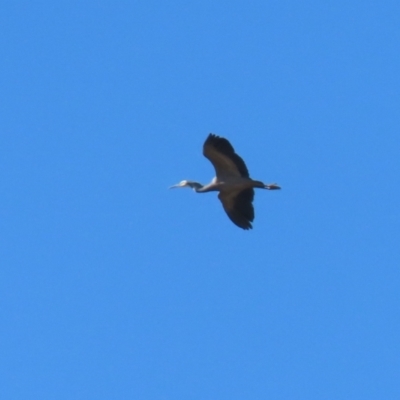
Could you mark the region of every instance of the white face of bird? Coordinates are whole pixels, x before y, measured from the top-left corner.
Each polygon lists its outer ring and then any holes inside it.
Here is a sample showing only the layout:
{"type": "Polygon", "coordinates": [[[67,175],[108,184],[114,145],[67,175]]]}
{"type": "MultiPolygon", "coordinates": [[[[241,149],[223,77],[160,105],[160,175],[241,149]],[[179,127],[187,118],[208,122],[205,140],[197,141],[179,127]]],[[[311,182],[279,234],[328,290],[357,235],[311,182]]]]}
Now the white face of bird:
{"type": "Polygon", "coordinates": [[[170,189],[173,188],[188,187],[189,185],[188,186],[188,182],[187,180],[183,180],[177,184],[170,187],[170,189]]]}

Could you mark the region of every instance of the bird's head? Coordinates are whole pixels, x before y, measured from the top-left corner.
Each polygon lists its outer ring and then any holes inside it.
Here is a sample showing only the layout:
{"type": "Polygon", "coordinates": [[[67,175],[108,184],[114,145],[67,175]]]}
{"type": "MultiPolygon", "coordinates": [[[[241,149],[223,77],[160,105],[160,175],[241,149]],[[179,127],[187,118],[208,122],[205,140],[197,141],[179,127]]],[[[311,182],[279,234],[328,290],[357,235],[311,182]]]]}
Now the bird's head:
{"type": "Polygon", "coordinates": [[[170,189],[175,188],[191,187],[188,181],[187,180],[183,180],[177,184],[170,187],[170,189]]]}
{"type": "Polygon", "coordinates": [[[178,188],[187,187],[191,188],[195,191],[197,191],[203,187],[203,185],[197,182],[185,180],[184,180],[179,183],[170,187],[171,188],[178,188]]]}

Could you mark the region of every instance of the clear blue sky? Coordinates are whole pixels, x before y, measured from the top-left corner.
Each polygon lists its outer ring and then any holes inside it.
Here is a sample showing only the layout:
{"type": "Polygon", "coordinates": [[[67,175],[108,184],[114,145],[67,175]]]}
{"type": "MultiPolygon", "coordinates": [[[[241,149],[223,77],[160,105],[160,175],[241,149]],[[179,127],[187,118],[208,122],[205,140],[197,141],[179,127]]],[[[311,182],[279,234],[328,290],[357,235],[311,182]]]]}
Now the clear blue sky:
{"type": "Polygon", "coordinates": [[[0,6],[1,45],[0,90],[0,398],[9,400],[46,399],[230,400],[243,399],[306,400],[395,400],[400,399],[400,1],[165,1],[42,1],[4,1],[0,6]],[[258,191],[255,198],[256,216],[253,231],[243,231],[230,223],[214,193],[200,195],[185,189],[170,192],[167,188],[185,178],[206,183],[214,176],[212,166],[201,154],[202,143],[210,131],[228,138],[246,162],[253,178],[281,184],[281,192],[258,191]]]}

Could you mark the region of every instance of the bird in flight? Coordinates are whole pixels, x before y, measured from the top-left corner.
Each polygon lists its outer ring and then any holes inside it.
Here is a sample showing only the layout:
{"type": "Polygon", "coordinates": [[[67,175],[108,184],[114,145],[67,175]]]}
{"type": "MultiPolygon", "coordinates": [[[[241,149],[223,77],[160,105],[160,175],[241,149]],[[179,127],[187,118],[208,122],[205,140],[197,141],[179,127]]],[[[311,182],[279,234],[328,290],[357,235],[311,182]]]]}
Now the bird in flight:
{"type": "Polygon", "coordinates": [[[276,184],[264,184],[263,182],[251,179],[247,168],[243,160],[235,151],[233,147],[228,140],[210,133],[203,145],[203,155],[213,164],[216,175],[209,184],[205,185],[193,181],[185,180],[169,188],[180,188],[187,187],[191,188],[198,193],[204,193],[214,191],[219,191],[218,197],[222,204],[225,211],[232,222],[239,227],[246,230],[252,229],[252,223],[254,219],[254,209],[252,204],[254,197],[254,188],[258,188],[270,190],[276,190],[281,188],[276,184]]]}

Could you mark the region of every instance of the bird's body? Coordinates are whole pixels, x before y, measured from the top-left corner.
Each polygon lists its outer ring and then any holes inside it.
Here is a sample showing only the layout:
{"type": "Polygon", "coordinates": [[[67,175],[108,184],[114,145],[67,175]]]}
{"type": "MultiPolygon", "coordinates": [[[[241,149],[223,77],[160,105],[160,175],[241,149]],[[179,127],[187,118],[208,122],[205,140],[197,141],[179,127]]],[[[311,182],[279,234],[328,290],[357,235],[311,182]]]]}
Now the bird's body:
{"type": "Polygon", "coordinates": [[[251,229],[254,218],[254,209],[252,204],[254,197],[254,188],[259,188],[272,190],[281,188],[275,184],[266,185],[262,182],[251,179],[247,168],[241,157],[236,154],[232,146],[227,139],[210,134],[207,138],[203,146],[203,155],[208,158],[215,168],[216,176],[209,184],[203,185],[197,182],[185,180],[171,187],[191,187],[196,193],[204,193],[214,191],[220,192],[218,196],[230,220],[242,229],[251,229]]]}

